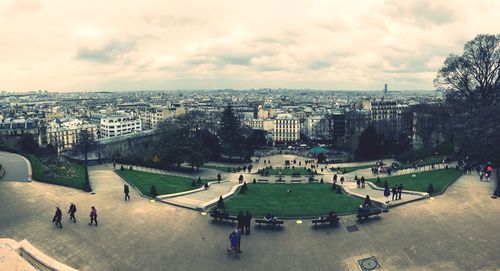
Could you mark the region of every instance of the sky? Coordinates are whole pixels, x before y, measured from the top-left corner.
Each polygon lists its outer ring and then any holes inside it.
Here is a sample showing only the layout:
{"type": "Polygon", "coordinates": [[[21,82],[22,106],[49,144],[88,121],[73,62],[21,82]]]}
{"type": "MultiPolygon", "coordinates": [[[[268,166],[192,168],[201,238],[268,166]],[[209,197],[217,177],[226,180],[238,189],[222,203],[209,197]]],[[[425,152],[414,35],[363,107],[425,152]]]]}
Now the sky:
{"type": "Polygon", "coordinates": [[[500,0],[402,1],[369,0],[365,1],[307,0],[240,1],[196,0],[132,0],[0,0],[0,91],[28,91],[32,90],[67,91],[124,90],[291,88],[329,89],[334,90],[381,90],[386,82],[391,90],[432,90],[434,77],[449,53],[461,54],[464,43],[481,33],[500,34],[500,0]]]}

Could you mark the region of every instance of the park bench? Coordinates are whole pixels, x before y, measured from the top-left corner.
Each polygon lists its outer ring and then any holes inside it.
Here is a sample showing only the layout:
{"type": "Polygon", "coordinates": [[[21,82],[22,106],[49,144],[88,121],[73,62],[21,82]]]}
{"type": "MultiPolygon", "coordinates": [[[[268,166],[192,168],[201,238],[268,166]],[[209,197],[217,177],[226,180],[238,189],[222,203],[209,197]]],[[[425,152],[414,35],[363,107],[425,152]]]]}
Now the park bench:
{"type": "Polygon", "coordinates": [[[357,219],[367,219],[371,216],[379,216],[377,215],[381,214],[381,210],[369,210],[362,212],[358,212],[357,216],[357,219]]]}
{"type": "Polygon", "coordinates": [[[302,179],[291,179],[291,182],[294,183],[298,183],[302,182],[302,179]]]}
{"type": "Polygon", "coordinates": [[[255,219],[255,223],[259,225],[260,227],[262,223],[263,224],[266,225],[270,225],[274,226],[277,225],[279,226],[285,223],[284,222],[283,220],[277,220],[270,222],[266,221],[268,220],[262,219],[255,219]]]}
{"type": "Polygon", "coordinates": [[[259,179],[256,181],[261,182],[266,182],[267,184],[268,180],[266,179],[259,179]]]}
{"type": "Polygon", "coordinates": [[[284,183],[285,181],[286,180],[280,179],[276,179],[276,183],[284,183]]]}
{"type": "Polygon", "coordinates": [[[233,224],[236,220],[237,222],[237,217],[228,215],[227,216],[223,216],[219,214],[218,216],[214,215],[214,213],[210,213],[210,217],[214,218],[214,220],[218,220],[217,219],[220,221],[224,220],[233,222],[233,224]]]}
{"type": "Polygon", "coordinates": [[[313,223],[315,224],[315,228],[316,227],[318,223],[319,224],[329,223],[331,225],[337,225],[339,221],[339,217],[338,219],[337,215],[334,215],[331,219],[327,217],[322,217],[319,219],[312,220],[312,224],[313,223]]]}

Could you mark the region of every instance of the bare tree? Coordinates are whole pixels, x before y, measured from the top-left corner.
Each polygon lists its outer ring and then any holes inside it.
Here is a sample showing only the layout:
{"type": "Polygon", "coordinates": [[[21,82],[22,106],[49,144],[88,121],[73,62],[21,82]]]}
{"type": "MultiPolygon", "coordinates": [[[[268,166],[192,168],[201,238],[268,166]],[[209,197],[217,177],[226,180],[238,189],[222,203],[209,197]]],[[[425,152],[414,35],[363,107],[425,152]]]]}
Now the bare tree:
{"type": "Polygon", "coordinates": [[[91,152],[97,148],[97,144],[94,137],[93,133],[89,131],[85,130],[81,130],[78,136],[77,141],[73,149],[75,153],[83,156],[84,160],[84,164],[85,184],[84,191],[89,192],[92,190],[90,185],[88,171],[88,157],[91,152]]]}

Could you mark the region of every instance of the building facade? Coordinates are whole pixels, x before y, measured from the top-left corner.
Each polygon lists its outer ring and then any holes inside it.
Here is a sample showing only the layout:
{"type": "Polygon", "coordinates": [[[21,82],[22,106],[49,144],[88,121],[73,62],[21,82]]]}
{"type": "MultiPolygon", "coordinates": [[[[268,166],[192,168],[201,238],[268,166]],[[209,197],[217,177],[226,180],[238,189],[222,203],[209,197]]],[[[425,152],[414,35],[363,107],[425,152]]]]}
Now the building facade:
{"type": "Polygon", "coordinates": [[[114,137],[140,132],[141,130],[141,121],[139,118],[135,118],[127,115],[111,115],[109,116],[103,117],[100,119],[99,130],[99,138],[107,138],[114,137]]]}

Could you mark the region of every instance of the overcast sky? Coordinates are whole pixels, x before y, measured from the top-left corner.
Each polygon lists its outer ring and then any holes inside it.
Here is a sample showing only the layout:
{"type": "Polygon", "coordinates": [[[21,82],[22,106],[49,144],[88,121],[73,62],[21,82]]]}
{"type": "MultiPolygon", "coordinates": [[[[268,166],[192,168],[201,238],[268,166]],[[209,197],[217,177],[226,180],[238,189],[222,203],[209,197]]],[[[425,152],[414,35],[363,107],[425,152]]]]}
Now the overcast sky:
{"type": "Polygon", "coordinates": [[[480,33],[500,33],[500,0],[411,1],[407,0],[383,1],[336,1],[254,0],[250,1],[132,0],[45,0],[0,0],[0,90],[21,91],[44,89],[51,91],[159,89],[261,88],[265,87],[378,90],[387,82],[390,89],[406,90],[433,89],[432,81],[449,53],[461,53],[464,43],[480,33]]]}

